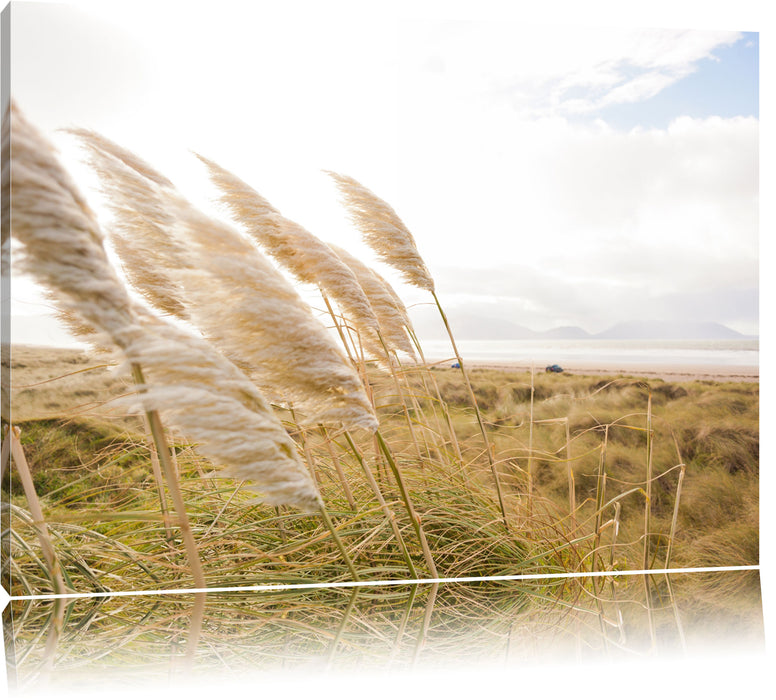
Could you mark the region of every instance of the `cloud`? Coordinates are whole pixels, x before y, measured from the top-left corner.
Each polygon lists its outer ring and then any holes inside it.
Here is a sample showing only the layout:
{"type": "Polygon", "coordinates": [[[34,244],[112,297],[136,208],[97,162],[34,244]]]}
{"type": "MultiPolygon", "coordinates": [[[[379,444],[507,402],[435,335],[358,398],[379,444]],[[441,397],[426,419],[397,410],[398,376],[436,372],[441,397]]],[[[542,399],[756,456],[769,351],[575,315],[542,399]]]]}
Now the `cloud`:
{"type": "Polygon", "coordinates": [[[664,259],[714,256],[719,259],[744,257],[757,260],[758,122],[754,119],[679,120],[664,130],[635,131],[625,134],[608,129],[605,125],[581,126],[558,120],[504,124],[498,112],[487,115],[455,115],[433,127],[408,120],[402,123],[401,197],[393,203],[418,238],[418,244],[431,265],[453,264],[462,257],[469,266],[485,266],[504,259],[535,264],[567,259],[604,273],[608,261],[626,247],[635,257],[644,250],[664,251],[664,259]]]}
{"type": "MultiPolygon", "coordinates": [[[[58,127],[74,123],[95,128],[146,157],[197,202],[206,204],[213,192],[187,150],[199,150],[247,180],[292,219],[374,264],[347,221],[321,168],[350,173],[391,203],[408,225],[444,294],[456,302],[497,304],[526,316],[525,324],[541,328],[560,322],[593,326],[628,308],[693,310],[709,289],[721,314],[727,289],[730,299],[757,286],[759,125],[757,119],[689,119],[678,114],[667,128],[617,131],[600,118],[604,106],[643,100],[678,80],[740,36],[737,32],[605,29],[554,24],[539,27],[513,22],[408,21],[395,16],[353,18],[352,23],[332,21],[327,6],[318,17],[260,15],[261,25],[245,20],[242,11],[218,12],[225,31],[212,31],[212,14],[192,13],[186,32],[180,32],[178,13],[163,5],[150,21],[142,12],[108,19],[96,5],[93,15],[110,25],[103,31],[91,24],[78,28],[68,18],[58,42],[35,44],[36,28],[30,21],[16,40],[31,68],[55,62],[69,36],[83,38],[82,46],[64,61],[77,85],[72,99],[58,102],[54,75],[39,70],[14,84],[27,98],[31,118],[58,127]],[[118,55],[106,53],[103,66],[91,60],[114,38],[118,55]],[[104,92],[105,75],[114,74],[116,83],[104,92]],[[472,271],[448,277],[448,268],[472,271]]],[[[410,289],[401,288],[410,304],[422,298],[410,289]]]]}
{"type": "Polygon", "coordinates": [[[470,22],[448,23],[416,22],[404,26],[401,68],[405,74],[419,72],[423,77],[424,89],[461,103],[477,98],[506,103],[519,117],[530,118],[592,114],[608,106],[646,100],[693,72],[704,59],[714,59],[714,51],[739,41],[744,36],[740,32],[606,28],[554,25],[537,27],[528,23],[502,22],[470,22]],[[440,65],[445,65],[445,72],[437,70],[440,65]]]}
{"type": "Polygon", "coordinates": [[[734,280],[709,281],[703,286],[681,285],[669,291],[659,291],[652,286],[649,279],[631,278],[615,281],[589,276],[574,277],[555,274],[542,274],[530,268],[514,266],[489,269],[452,268],[440,270],[437,279],[440,296],[449,308],[474,316],[478,315],[507,321],[539,330],[562,325],[578,325],[591,332],[601,331],[618,322],[634,319],[684,322],[699,321],[714,321],[726,324],[744,333],[756,333],[758,327],[759,297],[757,286],[744,275],[734,280]]]}

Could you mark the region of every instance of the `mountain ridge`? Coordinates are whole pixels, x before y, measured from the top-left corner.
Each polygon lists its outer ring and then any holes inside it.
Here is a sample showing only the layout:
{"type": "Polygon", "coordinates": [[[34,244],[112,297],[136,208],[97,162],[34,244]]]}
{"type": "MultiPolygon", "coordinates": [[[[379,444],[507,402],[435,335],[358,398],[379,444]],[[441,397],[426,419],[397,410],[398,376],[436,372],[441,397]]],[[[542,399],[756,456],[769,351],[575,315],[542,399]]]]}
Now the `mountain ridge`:
{"type": "MultiPolygon", "coordinates": [[[[590,333],[581,327],[565,325],[542,331],[535,331],[525,326],[493,317],[474,313],[452,311],[447,314],[454,335],[457,339],[518,340],[716,340],[756,340],[760,336],[743,334],[720,323],[708,321],[697,322],[683,322],[648,320],[621,321],[598,333],[590,333]]],[[[447,338],[445,328],[433,310],[425,309],[421,312],[415,311],[410,313],[418,335],[430,339],[447,338]]]]}

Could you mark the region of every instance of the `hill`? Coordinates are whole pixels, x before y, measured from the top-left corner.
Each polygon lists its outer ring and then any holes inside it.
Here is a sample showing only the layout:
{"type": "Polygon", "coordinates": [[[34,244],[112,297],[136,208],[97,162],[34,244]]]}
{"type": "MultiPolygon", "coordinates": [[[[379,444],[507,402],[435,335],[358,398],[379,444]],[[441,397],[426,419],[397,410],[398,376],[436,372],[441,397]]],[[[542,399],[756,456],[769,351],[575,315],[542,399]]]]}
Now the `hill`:
{"type": "MultiPolygon", "coordinates": [[[[620,322],[601,332],[593,334],[578,326],[565,325],[542,331],[537,331],[494,315],[473,313],[469,311],[454,309],[448,312],[448,318],[456,338],[462,340],[539,340],[543,339],[566,340],[598,339],[605,340],[737,340],[753,339],[757,337],[742,334],[722,324],[714,322],[678,322],[647,320],[635,320],[620,322]]],[[[419,336],[425,340],[446,339],[447,334],[436,310],[427,307],[411,310],[411,316],[419,336]]]]}

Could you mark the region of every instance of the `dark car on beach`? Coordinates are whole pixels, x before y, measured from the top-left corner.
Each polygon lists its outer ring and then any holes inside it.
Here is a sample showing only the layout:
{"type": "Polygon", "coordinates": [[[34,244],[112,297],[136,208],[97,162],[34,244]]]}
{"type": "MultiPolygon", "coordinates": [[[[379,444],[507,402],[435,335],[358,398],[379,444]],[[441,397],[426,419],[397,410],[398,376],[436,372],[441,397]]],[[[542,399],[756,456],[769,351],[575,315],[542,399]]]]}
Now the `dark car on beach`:
{"type": "Polygon", "coordinates": [[[553,364],[546,367],[545,371],[549,373],[559,373],[563,372],[563,368],[556,364],[553,364]]]}

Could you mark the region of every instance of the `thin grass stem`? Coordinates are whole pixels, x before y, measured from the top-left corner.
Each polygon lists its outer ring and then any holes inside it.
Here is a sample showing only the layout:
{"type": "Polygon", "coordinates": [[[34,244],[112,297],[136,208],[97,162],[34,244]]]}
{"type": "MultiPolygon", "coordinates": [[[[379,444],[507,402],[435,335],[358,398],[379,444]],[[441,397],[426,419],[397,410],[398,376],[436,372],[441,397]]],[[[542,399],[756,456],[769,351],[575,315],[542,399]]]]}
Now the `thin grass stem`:
{"type": "Polygon", "coordinates": [[[461,356],[456,345],[447,317],[435,292],[431,292],[444,324],[454,352],[475,412],[479,428],[483,438],[486,448],[486,452],[494,480],[504,525],[507,532],[509,532],[509,528],[502,488],[491,449],[490,444],[478,404],[461,356]]]}
{"type": "Polygon", "coordinates": [[[352,577],[352,580],[357,581],[361,580],[356,570],[353,562],[348,553],[331,520],[325,507],[321,505],[319,508],[319,513],[321,516],[343,558],[352,577]]]}
{"type": "MultiPolygon", "coordinates": [[[[171,452],[158,411],[152,410],[145,412],[161,468],[164,475],[177,516],[193,579],[195,588],[203,589],[207,586],[201,562],[186,511],[185,503],[179,486],[177,472],[171,458],[171,452]]],[[[191,616],[190,634],[187,641],[186,656],[189,663],[193,660],[194,652],[198,643],[204,613],[205,593],[197,593],[191,616]]],[[[132,375],[136,384],[141,387],[146,384],[141,367],[133,362],[132,367],[132,375]]]]}
{"type": "Polygon", "coordinates": [[[379,430],[375,434],[379,446],[393,474],[399,488],[401,496],[421,545],[427,565],[431,574],[432,578],[438,578],[437,569],[422,526],[420,517],[413,507],[411,499],[398,466],[397,466],[389,448],[379,430]]]}
{"type": "MultiPolygon", "coordinates": [[[[10,426],[7,438],[9,443],[9,456],[12,455],[29,506],[32,519],[41,548],[54,593],[63,594],[67,592],[58,559],[46,523],[20,439],[21,430],[16,426],[10,426]]],[[[48,675],[52,669],[55,650],[62,633],[65,604],[62,599],[58,598],[54,600],[50,627],[44,654],[44,674],[48,675]]]]}
{"type": "Polygon", "coordinates": [[[669,565],[677,526],[679,507],[686,468],[678,443],[676,436],[672,434],[680,465],[680,472],[677,485],[671,524],[668,539],[664,568],[669,568],[669,565]]]}
{"type": "Polygon", "coordinates": [[[351,510],[355,512],[356,508],[355,500],[339,459],[335,451],[327,430],[325,426],[320,425],[319,428],[329,453],[330,457],[341,482],[348,503],[351,510]]]}
{"type": "MultiPolygon", "coordinates": [[[[164,481],[158,457],[151,438],[149,441],[151,443],[149,453],[152,469],[157,488],[161,513],[164,519],[165,539],[169,546],[172,547],[174,538],[169,522],[169,512],[164,489],[164,481]]],[[[151,435],[150,424],[147,415],[143,413],[143,418],[146,434],[149,439],[151,435]]]]}
{"type": "Polygon", "coordinates": [[[651,530],[652,482],[653,439],[652,422],[652,395],[650,390],[648,397],[646,433],[647,437],[647,471],[645,488],[646,494],[644,517],[644,536],[643,569],[647,569],[649,565],[650,545],[651,541],[650,528],[651,530]]]}
{"type": "Polygon", "coordinates": [[[406,562],[412,579],[417,579],[418,575],[396,521],[395,514],[391,511],[386,502],[379,486],[348,431],[345,431],[344,434],[352,452],[362,468],[369,484],[375,494],[383,512],[391,525],[392,530],[406,562]]]}

